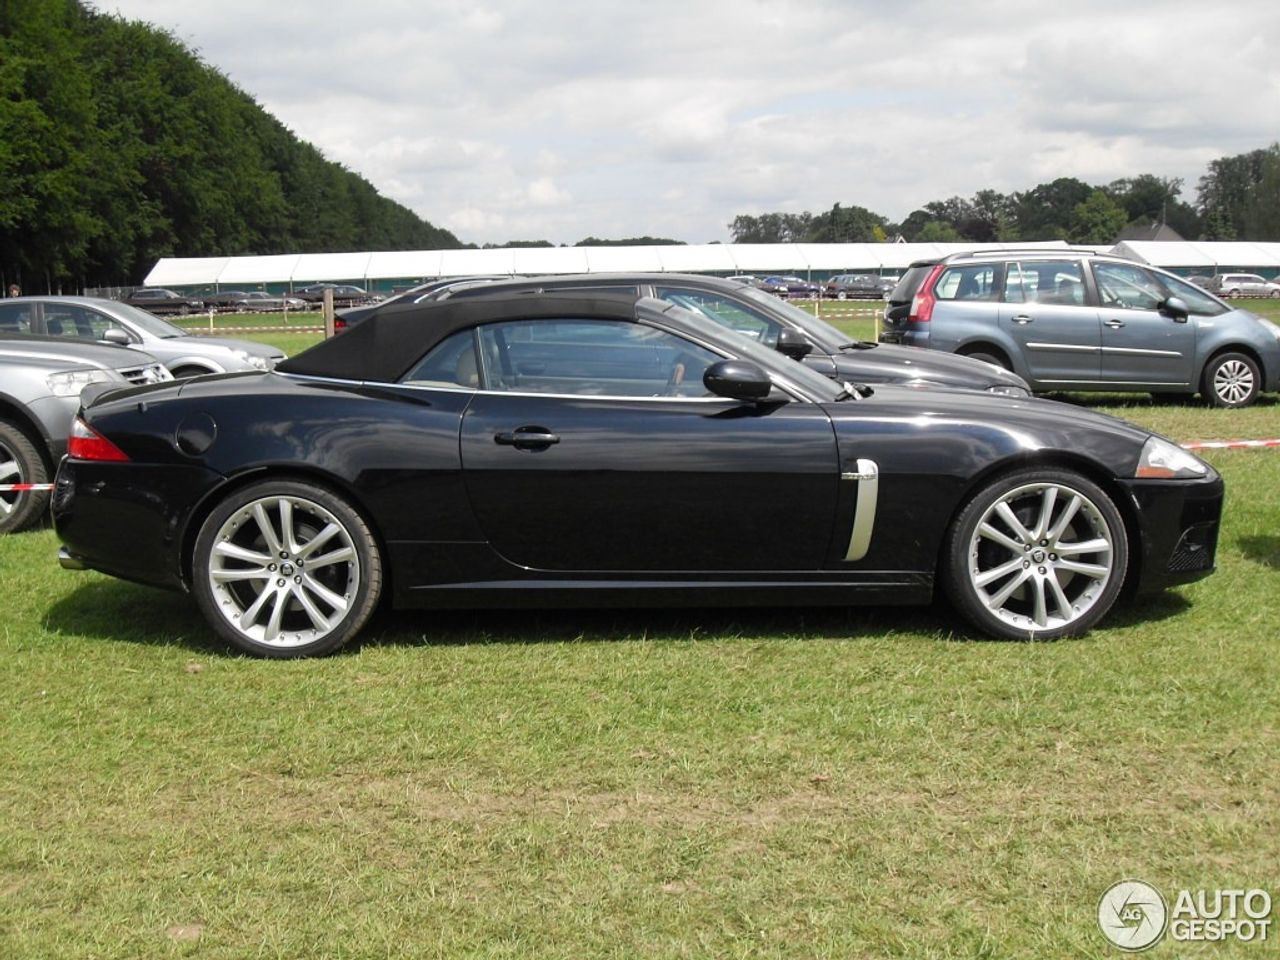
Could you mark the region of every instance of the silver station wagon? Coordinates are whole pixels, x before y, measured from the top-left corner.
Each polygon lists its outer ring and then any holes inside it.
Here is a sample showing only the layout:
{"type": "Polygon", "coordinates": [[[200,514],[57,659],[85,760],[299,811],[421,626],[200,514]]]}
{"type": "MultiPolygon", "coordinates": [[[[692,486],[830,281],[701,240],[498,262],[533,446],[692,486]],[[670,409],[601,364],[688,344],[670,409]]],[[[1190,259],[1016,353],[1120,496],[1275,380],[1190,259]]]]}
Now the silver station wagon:
{"type": "Polygon", "coordinates": [[[914,263],[888,298],[880,341],[922,347],[986,360],[1022,375],[1034,391],[1132,391],[1189,396],[1199,393],[1207,402],[1220,407],[1241,407],[1253,403],[1261,392],[1280,390],[1280,327],[1228,303],[1171,273],[1118,257],[1080,250],[1042,250],[960,254],[914,263]]]}

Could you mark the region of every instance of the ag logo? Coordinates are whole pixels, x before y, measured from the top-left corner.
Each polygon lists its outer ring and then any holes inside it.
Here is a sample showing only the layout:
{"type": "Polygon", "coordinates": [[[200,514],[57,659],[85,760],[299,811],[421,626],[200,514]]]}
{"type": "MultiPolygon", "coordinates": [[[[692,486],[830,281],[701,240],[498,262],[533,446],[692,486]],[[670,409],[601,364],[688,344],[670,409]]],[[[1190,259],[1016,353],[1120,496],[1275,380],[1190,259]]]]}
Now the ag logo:
{"type": "Polygon", "coordinates": [[[1122,950],[1135,952],[1147,949],[1159,941],[1166,931],[1168,916],[1167,904],[1160,892],[1150,885],[1139,880],[1124,880],[1113,885],[1103,894],[1098,907],[1098,923],[1102,932],[1110,942],[1122,950]]]}

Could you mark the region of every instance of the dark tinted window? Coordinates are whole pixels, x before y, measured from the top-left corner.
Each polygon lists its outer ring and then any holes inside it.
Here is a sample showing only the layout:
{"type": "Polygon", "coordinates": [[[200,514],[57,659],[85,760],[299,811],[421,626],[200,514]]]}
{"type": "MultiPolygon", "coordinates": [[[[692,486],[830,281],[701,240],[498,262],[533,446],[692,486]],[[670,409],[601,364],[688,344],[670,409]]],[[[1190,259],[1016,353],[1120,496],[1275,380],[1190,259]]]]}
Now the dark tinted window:
{"type": "Polygon", "coordinates": [[[933,268],[934,263],[909,267],[891,293],[889,298],[891,302],[907,302],[912,300],[920,286],[933,268]]]}
{"type": "Polygon", "coordinates": [[[468,329],[454,334],[440,343],[425,356],[420,363],[402,378],[402,382],[418,385],[439,386],[455,385],[470,388],[478,388],[480,384],[479,366],[476,355],[474,330],[468,329]]]}
{"type": "Polygon", "coordinates": [[[699,397],[708,395],[701,379],[707,367],[720,359],[716,354],[672,334],[642,324],[620,321],[539,319],[490,324],[479,328],[481,379],[483,389],[515,392],[624,397],[699,397]]]}
{"type": "Polygon", "coordinates": [[[25,333],[30,332],[34,308],[31,303],[0,303],[0,332],[9,333],[25,333]]]}

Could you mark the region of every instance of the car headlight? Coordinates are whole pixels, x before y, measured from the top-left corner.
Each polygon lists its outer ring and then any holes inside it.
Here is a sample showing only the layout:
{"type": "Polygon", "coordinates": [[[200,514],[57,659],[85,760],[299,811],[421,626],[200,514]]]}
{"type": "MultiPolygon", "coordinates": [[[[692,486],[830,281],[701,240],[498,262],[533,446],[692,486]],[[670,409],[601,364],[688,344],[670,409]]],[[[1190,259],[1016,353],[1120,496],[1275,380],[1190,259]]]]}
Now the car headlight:
{"type": "Polygon", "coordinates": [[[1159,437],[1151,436],[1145,444],[1135,474],[1136,478],[1182,479],[1192,479],[1206,476],[1208,472],[1208,465],[1197,457],[1174,444],[1159,437]]]}
{"type": "Polygon", "coordinates": [[[1030,396],[1030,392],[1027,388],[1013,384],[996,384],[987,388],[987,392],[999,395],[1021,398],[1026,398],[1030,396]]]}
{"type": "Polygon", "coordinates": [[[241,349],[233,349],[232,352],[234,356],[242,362],[255,369],[265,371],[271,369],[271,365],[268,358],[251,354],[241,349]]]}
{"type": "Polygon", "coordinates": [[[49,375],[45,380],[53,396],[62,397],[77,397],[85,387],[93,383],[119,381],[124,379],[112,371],[103,369],[83,369],[60,372],[49,375]]]}

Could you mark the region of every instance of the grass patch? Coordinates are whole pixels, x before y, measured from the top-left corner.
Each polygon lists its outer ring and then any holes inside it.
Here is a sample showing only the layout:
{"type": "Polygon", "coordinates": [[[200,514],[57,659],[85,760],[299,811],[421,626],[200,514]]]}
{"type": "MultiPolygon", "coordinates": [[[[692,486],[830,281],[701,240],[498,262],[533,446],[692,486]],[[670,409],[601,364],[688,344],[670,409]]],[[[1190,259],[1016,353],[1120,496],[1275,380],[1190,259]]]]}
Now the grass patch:
{"type": "MultiPolygon", "coordinates": [[[[670,612],[381,614],[363,643],[327,660],[283,664],[238,658],[217,645],[187,598],[55,566],[56,537],[47,529],[0,539],[6,613],[0,634],[4,734],[0,754],[0,957],[276,956],[390,957],[791,956],[989,957],[1113,956],[1093,924],[1098,897],[1115,880],[1135,875],[1163,887],[1280,887],[1280,689],[1273,677],[1280,610],[1280,454],[1213,452],[1230,491],[1217,575],[1119,610],[1084,640],[1029,644],[978,643],[945,608],[670,612]]],[[[1220,433],[1215,411],[1186,408],[1194,434],[1220,433]]],[[[1253,956],[1262,948],[1223,945],[1196,955],[1253,956]]],[[[1131,408],[1141,423],[1165,409],[1131,408]]]]}

